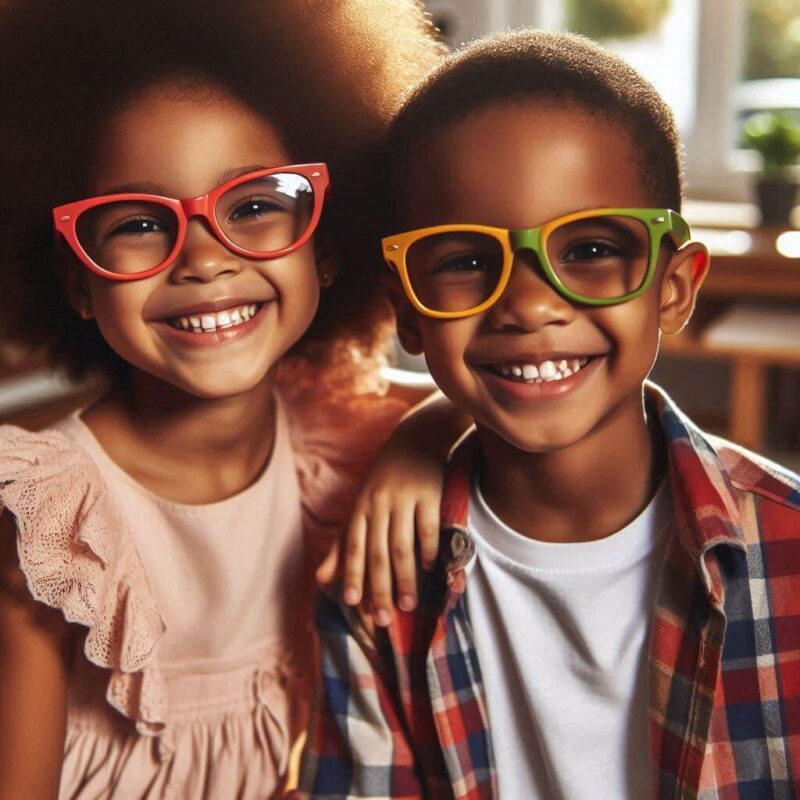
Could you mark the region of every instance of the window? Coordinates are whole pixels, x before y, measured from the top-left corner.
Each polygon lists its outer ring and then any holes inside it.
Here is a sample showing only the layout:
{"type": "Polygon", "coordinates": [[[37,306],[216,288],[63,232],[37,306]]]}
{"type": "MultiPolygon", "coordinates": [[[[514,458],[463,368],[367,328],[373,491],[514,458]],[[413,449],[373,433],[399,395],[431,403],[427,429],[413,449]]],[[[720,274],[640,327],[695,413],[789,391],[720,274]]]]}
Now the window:
{"type": "Polygon", "coordinates": [[[453,45],[484,32],[521,25],[576,30],[601,40],[651,80],[674,109],[686,147],[688,187],[692,194],[712,199],[749,200],[752,174],[760,165],[752,153],[737,149],[741,121],[751,112],[768,108],[800,108],[800,0],[428,0],[428,9],[448,26],[449,40],[453,45]]]}

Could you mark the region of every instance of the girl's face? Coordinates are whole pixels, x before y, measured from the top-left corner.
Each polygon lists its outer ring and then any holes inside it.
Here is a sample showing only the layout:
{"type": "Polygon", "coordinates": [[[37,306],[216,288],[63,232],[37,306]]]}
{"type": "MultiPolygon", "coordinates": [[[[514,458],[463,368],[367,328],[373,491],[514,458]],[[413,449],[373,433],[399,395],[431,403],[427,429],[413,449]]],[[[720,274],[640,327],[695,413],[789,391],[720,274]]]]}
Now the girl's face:
{"type": "MultiPolygon", "coordinates": [[[[319,301],[319,283],[312,241],[287,256],[270,260],[253,260],[231,253],[213,234],[206,222],[196,216],[189,221],[185,245],[172,265],[150,278],[129,282],[114,282],[84,269],[92,309],[101,333],[112,348],[135,368],[194,395],[209,399],[235,396],[250,391],[267,378],[276,362],[296,343],[312,323],[319,301]],[[181,319],[200,319],[211,332],[196,333],[182,329],[181,319]],[[219,329],[231,319],[243,320],[256,312],[245,324],[219,329]]],[[[293,163],[276,128],[222,91],[181,93],[162,85],[146,89],[113,118],[101,139],[86,195],[141,192],[179,198],[197,197],[240,174],[293,163]]]]}

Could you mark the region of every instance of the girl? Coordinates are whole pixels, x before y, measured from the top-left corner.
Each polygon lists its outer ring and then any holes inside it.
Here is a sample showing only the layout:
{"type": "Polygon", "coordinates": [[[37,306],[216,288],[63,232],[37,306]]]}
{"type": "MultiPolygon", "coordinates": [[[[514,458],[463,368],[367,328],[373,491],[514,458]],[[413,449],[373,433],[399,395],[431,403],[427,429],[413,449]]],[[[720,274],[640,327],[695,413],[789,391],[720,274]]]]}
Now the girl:
{"type": "Polygon", "coordinates": [[[291,746],[304,724],[306,683],[313,659],[308,631],[310,576],[354,496],[360,472],[405,405],[374,394],[387,321],[364,247],[380,217],[376,147],[404,86],[434,62],[441,51],[416,3],[397,0],[326,0],[224,4],[137,2],[3,5],[0,22],[4,86],[1,311],[10,337],[43,348],[77,374],[100,370],[108,379],[109,391],[92,406],[37,434],[6,427],[0,437],[0,573],[0,798],[264,798],[285,789],[291,746]]]}

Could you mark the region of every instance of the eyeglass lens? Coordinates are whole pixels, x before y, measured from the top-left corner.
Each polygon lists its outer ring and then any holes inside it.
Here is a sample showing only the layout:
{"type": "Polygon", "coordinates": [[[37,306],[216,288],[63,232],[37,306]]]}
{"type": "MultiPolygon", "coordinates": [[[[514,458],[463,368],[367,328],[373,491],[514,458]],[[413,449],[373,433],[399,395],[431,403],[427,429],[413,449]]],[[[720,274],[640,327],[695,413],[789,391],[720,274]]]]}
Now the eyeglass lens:
{"type": "MultiPolygon", "coordinates": [[[[623,296],[638,289],[646,279],[650,252],[649,230],[643,222],[630,217],[605,215],[565,223],[550,231],[545,240],[545,252],[549,266],[567,289],[583,297],[609,299],[623,296]]],[[[463,311],[476,307],[489,298],[496,289],[502,274],[504,250],[500,241],[490,234],[466,231],[436,233],[418,240],[409,247],[406,257],[409,279],[416,296],[429,309],[441,311],[463,311]]]]}
{"type": "MultiPolygon", "coordinates": [[[[299,240],[307,230],[313,216],[314,191],[308,179],[296,173],[277,173],[254,179],[232,187],[218,198],[214,209],[215,221],[225,236],[238,247],[264,256],[285,249],[299,240]]],[[[112,201],[87,210],[79,218],[76,225],[77,239],[92,261],[105,270],[119,274],[134,274],[146,271],[163,263],[175,247],[179,226],[177,216],[172,209],[158,202],[112,201]]]]}

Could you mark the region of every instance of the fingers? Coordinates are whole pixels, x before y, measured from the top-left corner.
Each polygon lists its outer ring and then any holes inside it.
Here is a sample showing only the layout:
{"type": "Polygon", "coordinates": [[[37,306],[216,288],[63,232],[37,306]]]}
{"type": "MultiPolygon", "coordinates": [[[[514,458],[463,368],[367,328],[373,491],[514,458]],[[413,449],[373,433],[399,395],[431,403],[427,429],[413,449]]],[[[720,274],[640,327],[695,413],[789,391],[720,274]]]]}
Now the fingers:
{"type": "Polygon", "coordinates": [[[424,570],[431,570],[437,558],[440,538],[440,498],[438,494],[433,501],[420,502],[417,506],[415,516],[417,535],[420,549],[421,565],[424,570]]]}
{"type": "Polygon", "coordinates": [[[365,547],[367,528],[367,519],[363,513],[357,512],[353,517],[348,528],[344,548],[345,563],[344,568],[344,589],[343,596],[346,603],[350,605],[357,605],[361,600],[363,595],[365,560],[365,547]]]}
{"type": "Polygon", "coordinates": [[[367,539],[367,559],[369,574],[369,584],[371,600],[375,610],[374,618],[376,623],[381,626],[387,626],[391,621],[392,596],[391,589],[391,567],[389,555],[389,539],[387,532],[390,517],[388,507],[385,503],[377,502],[373,506],[369,522],[369,535],[367,539]]]}
{"type": "MultiPolygon", "coordinates": [[[[417,599],[416,559],[414,545],[414,508],[405,504],[394,509],[391,519],[389,533],[389,547],[398,601],[398,607],[404,611],[411,611],[416,607],[417,599]]],[[[391,603],[391,585],[389,588],[388,602],[391,603]]]]}
{"type": "Polygon", "coordinates": [[[315,572],[315,577],[317,582],[323,586],[332,582],[337,572],[339,561],[339,554],[341,545],[338,541],[333,543],[324,559],[315,572]]]}

